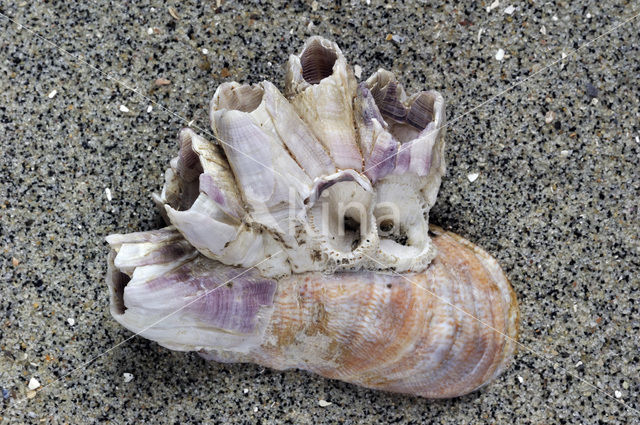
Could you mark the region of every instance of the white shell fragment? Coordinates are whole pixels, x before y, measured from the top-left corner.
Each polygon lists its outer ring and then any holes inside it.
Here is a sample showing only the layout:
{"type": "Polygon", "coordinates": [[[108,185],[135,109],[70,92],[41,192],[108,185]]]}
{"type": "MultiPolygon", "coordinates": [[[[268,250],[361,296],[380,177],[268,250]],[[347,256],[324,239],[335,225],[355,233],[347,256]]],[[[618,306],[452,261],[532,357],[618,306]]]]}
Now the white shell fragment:
{"type": "Polygon", "coordinates": [[[36,378],[33,377],[29,379],[28,386],[29,390],[35,390],[39,388],[40,388],[41,384],[40,383],[36,378]]]}
{"type": "MultiPolygon", "coordinates": [[[[253,84],[226,82],[218,87],[210,103],[209,116],[215,137],[206,139],[188,127],[178,132],[177,156],[170,161],[161,192],[152,196],[167,225],[159,230],[109,236],[108,278],[112,316],[126,328],[171,349],[196,352],[208,359],[223,362],[251,362],[277,369],[297,368],[371,388],[437,398],[456,397],[479,388],[504,371],[514,354],[519,314],[514,293],[496,261],[474,244],[428,223],[445,170],[444,143],[446,119],[444,98],[432,89],[408,94],[394,74],[381,68],[360,84],[339,47],[329,40],[313,36],[287,61],[284,93],[268,80],[253,84]]],[[[473,183],[478,173],[466,176],[473,183]]],[[[134,378],[125,372],[125,383],[134,378]]],[[[319,400],[321,408],[332,404],[319,400]]]]}

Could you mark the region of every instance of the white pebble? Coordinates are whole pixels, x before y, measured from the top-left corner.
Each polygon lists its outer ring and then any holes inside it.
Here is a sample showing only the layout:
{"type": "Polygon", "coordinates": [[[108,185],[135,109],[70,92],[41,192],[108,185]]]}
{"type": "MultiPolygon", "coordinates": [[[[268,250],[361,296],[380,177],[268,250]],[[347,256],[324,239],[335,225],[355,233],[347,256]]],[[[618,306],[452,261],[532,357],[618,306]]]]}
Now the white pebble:
{"type": "Polygon", "coordinates": [[[583,363],[582,361],[578,361],[575,366],[575,368],[576,368],[580,367],[583,363]]]}
{"type": "Polygon", "coordinates": [[[105,193],[108,201],[111,201],[112,199],[112,194],[110,189],[109,188],[105,188],[105,193]]]}
{"type": "Polygon", "coordinates": [[[505,51],[504,50],[500,48],[496,53],[495,58],[499,61],[503,60],[505,53],[505,51]]]}
{"type": "Polygon", "coordinates": [[[48,98],[51,99],[55,97],[57,93],[57,91],[58,90],[54,89],[48,94],[48,98]]]}
{"type": "Polygon", "coordinates": [[[323,399],[320,399],[318,402],[319,406],[322,407],[326,407],[332,405],[332,403],[327,401],[323,399]]]}
{"type": "Polygon", "coordinates": [[[564,157],[565,157],[569,156],[571,151],[569,150],[563,150],[559,153],[564,157]]]}
{"type": "Polygon", "coordinates": [[[254,413],[258,412],[258,407],[256,406],[254,406],[254,410],[253,408],[254,413]]]}
{"type": "Polygon", "coordinates": [[[147,29],[147,33],[148,35],[152,35],[153,33],[153,27],[152,29],[151,27],[147,29]]]}
{"type": "Polygon", "coordinates": [[[30,390],[34,390],[40,387],[41,385],[39,381],[35,378],[33,377],[29,380],[28,387],[30,390]]]}
{"type": "Polygon", "coordinates": [[[640,136],[636,136],[635,139],[637,144],[638,142],[640,145],[640,136]]]}
{"type": "Polygon", "coordinates": [[[119,108],[120,111],[124,113],[126,113],[130,112],[129,108],[124,105],[120,105],[119,108]]]}
{"type": "Polygon", "coordinates": [[[577,304],[574,304],[573,307],[574,312],[577,312],[577,304]]]}
{"type": "Polygon", "coordinates": [[[360,78],[362,74],[362,70],[361,66],[357,65],[354,65],[354,73],[356,77],[356,78],[360,78]]]}
{"type": "Polygon", "coordinates": [[[622,397],[622,393],[620,391],[616,390],[614,393],[614,394],[616,398],[620,398],[622,397]]]}
{"type": "Polygon", "coordinates": [[[152,105],[149,105],[147,108],[147,113],[148,113],[152,112],[153,108],[152,105]]]}
{"type": "Polygon", "coordinates": [[[552,111],[548,111],[545,116],[545,123],[549,124],[549,123],[553,122],[553,121],[555,117],[555,113],[552,111]]]}
{"type": "Polygon", "coordinates": [[[245,388],[244,390],[243,388],[243,393],[246,394],[249,392],[249,389],[245,388]]]}
{"type": "Polygon", "coordinates": [[[207,54],[209,53],[208,49],[204,48],[202,49],[202,53],[206,55],[207,54]]]}
{"type": "Polygon", "coordinates": [[[567,57],[567,54],[563,52],[561,54],[561,58],[563,59],[567,57]]]}
{"type": "Polygon", "coordinates": [[[493,3],[486,8],[487,12],[489,12],[494,9],[498,7],[499,5],[499,0],[495,0],[493,3]]]}
{"type": "Polygon", "coordinates": [[[481,36],[484,31],[484,28],[480,28],[478,32],[477,38],[478,44],[481,40],[481,36]]]}
{"type": "Polygon", "coordinates": [[[123,373],[124,382],[127,383],[131,382],[134,378],[134,375],[130,373],[125,373],[127,372],[123,373]]]}
{"type": "Polygon", "coordinates": [[[474,182],[479,177],[479,173],[471,173],[467,175],[467,180],[468,178],[469,182],[474,182]]]}
{"type": "Polygon", "coordinates": [[[75,325],[75,319],[72,318],[68,318],[67,321],[67,323],[71,326],[75,325]]]}
{"type": "Polygon", "coordinates": [[[504,14],[511,15],[515,11],[515,7],[511,5],[504,9],[504,14]]]}
{"type": "Polygon", "coordinates": [[[521,376],[518,375],[517,378],[519,382],[520,383],[522,384],[524,380],[521,376]]]}
{"type": "Polygon", "coordinates": [[[543,25],[540,29],[540,33],[544,35],[546,35],[546,27],[543,25]]]}
{"type": "Polygon", "coordinates": [[[586,16],[587,19],[589,19],[593,16],[589,13],[587,13],[586,16]]]}
{"type": "Polygon", "coordinates": [[[555,14],[552,18],[553,21],[558,21],[558,18],[555,14]]]}

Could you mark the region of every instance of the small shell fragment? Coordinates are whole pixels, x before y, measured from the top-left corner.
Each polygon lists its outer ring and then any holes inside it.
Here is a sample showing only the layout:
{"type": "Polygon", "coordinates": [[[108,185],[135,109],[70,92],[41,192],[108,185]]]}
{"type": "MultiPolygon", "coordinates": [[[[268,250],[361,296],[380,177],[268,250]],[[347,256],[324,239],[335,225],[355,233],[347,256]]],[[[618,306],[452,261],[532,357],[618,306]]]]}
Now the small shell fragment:
{"type": "Polygon", "coordinates": [[[179,20],[180,18],[175,8],[173,7],[169,7],[168,9],[169,13],[175,20],[179,20]]]}
{"type": "Polygon", "coordinates": [[[555,117],[555,113],[552,111],[548,111],[545,115],[545,123],[549,124],[553,121],[555,117]]]}
{"type": "Polygon", "coordinates": [[[356,78],[360,78],[362,74],[362,67],[358,65],[354,65],[354,74],[356,78]]]}
{"type": "Polygon", "coordinates": [[[505,55],[505,51],[501,48],[497,50],[495,57],[496,60],[501,61],[502,61],[505,55]]]}
{"type": "Polygon", "coordinates": [[[157,86],[161,86],[170,85],[171,83],[171,81],[165,78],[159,78],[155,80],[154,85],[157,86]]]}
{"type": "Polygon", "coordinates": [[[29,380],[28,384],[28,388],[31,390],[35,390],[38,389],[41,385],[39,381],[35,378],[33,377],[29,380]]]}

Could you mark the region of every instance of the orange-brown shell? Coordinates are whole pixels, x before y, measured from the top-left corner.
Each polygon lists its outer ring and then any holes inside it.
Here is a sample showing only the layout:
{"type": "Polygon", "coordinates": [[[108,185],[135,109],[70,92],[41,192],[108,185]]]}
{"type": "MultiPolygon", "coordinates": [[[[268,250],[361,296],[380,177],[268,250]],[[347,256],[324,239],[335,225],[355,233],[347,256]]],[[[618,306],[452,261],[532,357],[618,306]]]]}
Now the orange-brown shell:
{"type": "Polygon", "coordinates": [[[328,276],[317,273],[297,275],[279,282],[274,302],[274,309],[261,346],[242,359],[232,356],[227,361],[251,361],[276,369],[299,368],[327,377],[381,390],[406,393],[432,398],[454,397],[468,393],[484,385],[503,371],[514,354],[518,323],[518,311],[515,294],[497,263],[486,252],[455,234],[432,227],[433,241],[439,252],[427,270],[417,274],[387,275],[372,273],[341,273],[328,276]]]}

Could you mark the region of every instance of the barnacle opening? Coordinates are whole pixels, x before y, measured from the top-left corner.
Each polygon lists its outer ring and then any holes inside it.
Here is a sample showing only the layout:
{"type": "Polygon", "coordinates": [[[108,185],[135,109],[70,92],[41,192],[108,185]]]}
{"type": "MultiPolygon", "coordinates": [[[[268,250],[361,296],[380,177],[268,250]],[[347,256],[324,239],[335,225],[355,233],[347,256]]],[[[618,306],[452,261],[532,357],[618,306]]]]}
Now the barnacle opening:
{"type": "Polygon", "coordinates": [[[186,129],[180,132],[178,137],[179,149],[178,157],[172,159],[171,166],[165,173],[165,183],[162,194],[157,201],[162,212],[164,209],[163,204],[166,203],[174,209],[180,211],[188,210],[194,203],[198,197],[200,192],[199,177],[203,172],[203,168],[198,155],[194,150],[192,144],[193,132],[186,129]]]}
{"type": "Polygon", "coordinates": [[[434,107],[436,100],[435,94],[428,92],[421,92],[410,99],[406,108],[407,113],[403,122],[398,122],[392,123],[390,130],[392,134],[401,142],[407,142],[418,138],[421,132],[425,129],[433,122],[434,116],[434,107]]]}
{"type": "Polygon", "coordinates": [[[425,92],[420,92],[413,100],[410,104],[406,120],[409,125],[420,131],[426,128],[429,123],[433,121],[434,109],[434,105],[436,98],[433,93],[425,92]]]}
{"type": "Polygon", "coordinates": [[[108,265],[107,282],[111,290],[111,313],[120,315],[125,313],[126,307],[124,303],[124,289],[130,281],[131,277],[116,267],[114,263],[116,253],[113,249],[108,256],[108,265]]]}
{"type": "Polygon", "coordinates": [[[370,220],[373,194],[354,181],[341,181],[324,188],[315,203],[309,211],[309,215],[316,229],[324,238],[331,249],[341,254],[349,254],[362,245],[369,242],[367,238],[375,224],[370,220]]]}
{"type": "Polygon", "coordinates": [[[118,271],[114,273],[113,290],[113,303],[115,311],[119,314],[124,314],[126,307],[124,303],[124,290],[127,285],[131,279],[127,274],[118,271]]]}
{"type": "Polygon", "coordinates": [[[165,173],[165,183],[161,196],[154,196],[155,201],[166,220],[165,204],[177,211],[195,210],[205,214],[216,216],[218,220],[226,222],[234,221],[216,207],[214,200],[223,196],[212,176],[211,162],[223,157],[221,149],[205,140],[190,129],[186,128],[179,132],[179,155],[171,161],[171,167],[165,173]],[[206,162],[209,161],[208,169],[205,173],[206,162]]]}
{"type": "Polygon", "coordinates": [[[333,71],[333,67],[338,58],[338,54],[331,48],[324,45],[320,39],[314,39],[306,46],[300,57],[300,61],[302,69],[302,75],[305,81],[310,84],[318,84],[323,79],[332,75],[333,71]]]}
{"type": "Polygon", "coordinates": [[[367,83],[378,109],[389,126],[390,133],[402,143],[414,140],[430,123],[434,121],[437,97],[436,92],[426,91],[419,92],[408,98],[407,97],[401,84],[397,82],[394,75],[390,72],[384,70],[380,70],[369,79],[367,83]]]}
{"type": "Polygon", "coordinates": [[[415,189],[407,184],[398,182],[391,178],[387,178],[376,186],[377,200],[373,213],[376,220],[381,252],[399,258],[409,258],[419,256],[429,246],[428,229],[428,223],[423,213],[422,202],[415,189]]]}
{"type": "Polygon", "coordinates": [[[264,89],[259,85],[251,85],[245,84],[241,85],[237,83],[226,83],[221,86],[217,92],[216,107],[217,110],[227,109],[230,110],[237,110],[243,112],[252,112],[261,104],[264,94],[264,89]]]}

